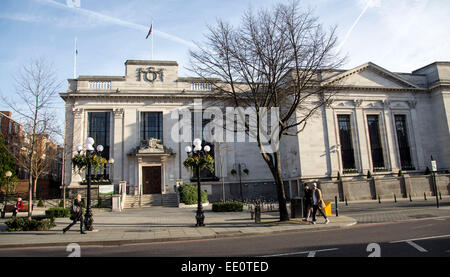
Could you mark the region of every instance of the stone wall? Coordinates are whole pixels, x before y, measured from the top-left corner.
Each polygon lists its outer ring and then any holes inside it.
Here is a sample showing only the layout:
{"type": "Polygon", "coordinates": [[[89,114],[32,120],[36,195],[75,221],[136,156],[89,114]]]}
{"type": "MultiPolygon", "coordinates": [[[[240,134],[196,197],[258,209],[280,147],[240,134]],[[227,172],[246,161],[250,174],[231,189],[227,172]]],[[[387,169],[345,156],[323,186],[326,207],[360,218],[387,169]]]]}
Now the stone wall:
{"type": "MultiPolygon", "coordinates": [[[[426,194],[429,196],[434,196],[434,185],[432,175],[410,176],[405,176],[400,177],[385,177],[381,178],[341,181],[318,181],[319,186],[323,193],[323,196],[326,201],[334,201],[334,197],[337,196],[340,201],[349,200],[362,200],[377,199],[379,195],[382,198],[394,198],[394,193],[397,198],[406,198],[410,195],[413,197],[420,197],[426,194]]],[[[443,195],[450,195],[450,174],[439,174],[435,176],[439,194],[439,192],[443,195]]]]}
{"type": "MultiPolygon", "coordinates": [[[[336,195],[340,201],[348,200],[348,201],[377,199],[379,195],[383,199],[394,199],[394,193],[397,198],[417,197],[421,197],[426,193],[429,197],[434,195],[434,185],[432,175],[410,176],[405,175],[400,177],[387,177],[379,178],[342,181],[317,181],[319,187],[322,191],[323,195],[325,201],[334,201],[336,195]]],[[[267,200],[276,200],[276,188],[274,182],[243,182],[242,186],[243,198],[253,200],[259,198],[263,198],[267,200]]],[[[201,186],[208,191],[208,198],[210,202],[220,201],[222,196],[222,183],[208,183],[201,186]]],[[[438,174],[436,179],[438,190],[442,195],[450,195],[450,174],[438,174]]],[[[225,183],[225,195],[227,200],[241,200],[239,183],[225,183]]],[[[302,192],[303,183],[300,181],[296,190],[297,183],[296,180],[292,180],[290,188],[288,180],[285,183],[286,196],[288,200],[292,197],[302,196],[302,192]]]]}

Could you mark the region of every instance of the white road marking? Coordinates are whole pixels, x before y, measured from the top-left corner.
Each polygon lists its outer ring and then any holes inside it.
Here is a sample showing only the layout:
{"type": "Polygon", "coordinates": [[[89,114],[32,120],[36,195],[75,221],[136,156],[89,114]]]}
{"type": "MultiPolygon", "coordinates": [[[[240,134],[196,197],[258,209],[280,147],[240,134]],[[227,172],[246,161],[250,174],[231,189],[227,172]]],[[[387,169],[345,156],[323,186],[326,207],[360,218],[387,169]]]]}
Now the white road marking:
{"type": "Polygon", "coordinates": [[[295,255],[304,254],[308,253],[308,257],[314,257],[317,252],[321,252],[330,251],[338,250],[338,248],[332,248],[330,249],[313,250],[309,251],[296,252],[286,253],[278,254],[268,255],[260,256],[263,257],[277,257],[284,256],[295,255]]]}
{"type": "Polygon", "coordinates": [[[407,243],[415,248],[419,251],[422,252],[428,252],[427,250],[417,244],[412,241],[406,241],[406,243],[407,243]]]}
{"type": "Polygon", "coordinates": [[[446,234],[448,235],[443,235],[427,237],[419,238],[415,238],[403,240],[390,242],[391,243],[396,243],[412,241],[426,240],[439,238],[450,237],[450,234],[446,234]]]}

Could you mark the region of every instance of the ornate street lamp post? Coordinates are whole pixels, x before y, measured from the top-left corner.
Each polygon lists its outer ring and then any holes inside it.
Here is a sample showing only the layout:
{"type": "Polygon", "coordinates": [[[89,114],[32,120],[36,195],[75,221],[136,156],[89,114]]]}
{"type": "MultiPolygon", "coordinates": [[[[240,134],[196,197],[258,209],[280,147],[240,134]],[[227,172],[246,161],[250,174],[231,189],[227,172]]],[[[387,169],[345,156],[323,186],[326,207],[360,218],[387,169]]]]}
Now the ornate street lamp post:
{"type": "Polygon", "coordinates": [[[93,230],[93,217],[91,207],[91,175],[92,161],[95,154],[100,154],[104,149],[102,145],[98,145],[95,150],[93,146],[95,142],[92,137],[88,137],[85,142],[85,149],[79,144],[76,149],[79,155],[81,156],[81,152],[84,150],[85,154],[84,155],[87,159],[87,173],[88,171],[87,180],[87,196],[86,211],[84,221],[85,228],[88,232],[93,230]]]}
{"type": "Polygon", "coordinates": [[[198,138],[193,141],[194,147],[188,146],[185,149],[189,157],[198,162],[194,162],[193,170],[195,170],[197,179],[197,196],[198,200],[197,202],[196,223],[196,227],[204,226],[204,218],[205,218],[202,205],[201,196],[200,172],[202,165],[202,161],[205,161],[205,158],[209,157],[210,146],[207,145],[202,147],[202,141],[198,138]]]}
{"type": "Polygon", "coordinates": [[[8,171],[5,172],[5,175],[8,179],[5,192],[5,198],[4,205],[1,216],[3,218],[5,217],[7,202],[8,193],[10,182],[10,177],[12,176],[12,172],[8,170],[8,171]]]}

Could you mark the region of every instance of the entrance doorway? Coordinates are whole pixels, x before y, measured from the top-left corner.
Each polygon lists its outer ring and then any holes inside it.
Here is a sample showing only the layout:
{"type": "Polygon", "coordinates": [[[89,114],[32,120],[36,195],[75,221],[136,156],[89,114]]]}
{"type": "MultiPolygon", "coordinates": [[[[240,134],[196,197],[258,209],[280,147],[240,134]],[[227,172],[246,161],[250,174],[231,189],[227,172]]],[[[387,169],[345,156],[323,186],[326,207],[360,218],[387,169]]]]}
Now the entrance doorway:
{"type": "Polygon", "coordinates": [[[161,166],[145,166],[147,167],[142,167],[142,172],[143,190],[143,194],[161,194],[161,166]]]}

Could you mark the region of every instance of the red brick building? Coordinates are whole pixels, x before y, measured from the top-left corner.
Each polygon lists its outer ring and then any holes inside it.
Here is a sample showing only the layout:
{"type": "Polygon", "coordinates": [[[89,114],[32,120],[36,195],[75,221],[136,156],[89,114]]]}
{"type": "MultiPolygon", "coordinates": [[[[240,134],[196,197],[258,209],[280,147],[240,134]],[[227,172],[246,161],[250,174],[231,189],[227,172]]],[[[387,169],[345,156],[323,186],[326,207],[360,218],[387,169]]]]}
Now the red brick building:
{"type": "MultiPolygon", "coordinates": [[[[47,162],[51,163],[47,171],[40,176],[37,187],[37,196],[40,198],[56,197],[59,193],[62,180],[62,167],[63,147],[62,147],[50,140],[48,135],[44,134],[42,142],[40,147],[51,150],[53,152],[57,151],[58,155],[56,157],[52,154],[52,158],[47,162]]],[[[9,111],[0,111],[0,131],[5,139],[5,143],[10,147],[11,152],[14,157],[19,158],[20,153],[24,150],[27,143],[29,143],[29,135],[23,131],[23,127],[22,124],[12,118],[12,113],[9,111]]],[[[29,171],[25,168],[21,167],[19,162],[16,171],[19,181],[16,187],[16,195],[24,198],[28,198],[28,185],[29,171]]]]}

